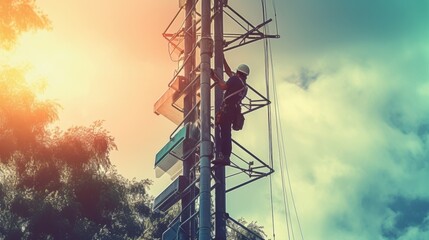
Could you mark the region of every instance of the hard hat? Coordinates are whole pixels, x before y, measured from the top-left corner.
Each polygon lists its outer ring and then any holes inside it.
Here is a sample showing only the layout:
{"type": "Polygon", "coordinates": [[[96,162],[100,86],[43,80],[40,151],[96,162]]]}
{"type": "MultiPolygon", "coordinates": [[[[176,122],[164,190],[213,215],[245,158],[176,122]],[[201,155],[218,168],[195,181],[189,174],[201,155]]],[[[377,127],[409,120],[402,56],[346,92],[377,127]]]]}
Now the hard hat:
{"type": "Polygon", "coordinates": [[[245,64],[240,64],[237,68],[237,72],[241,72],[245,74],[245,75],[249,75],[250,74],[250,70],[248,66],[245,64]]]}

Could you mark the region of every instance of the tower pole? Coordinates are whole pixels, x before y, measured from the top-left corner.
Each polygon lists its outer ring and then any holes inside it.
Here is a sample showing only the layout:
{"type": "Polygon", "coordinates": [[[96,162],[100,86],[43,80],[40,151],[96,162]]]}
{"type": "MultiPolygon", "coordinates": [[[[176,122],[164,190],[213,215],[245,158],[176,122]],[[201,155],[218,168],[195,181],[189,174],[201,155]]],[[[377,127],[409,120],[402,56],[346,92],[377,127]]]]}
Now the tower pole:
{"type": "Polygon", "coordinates": [[[201,24],[202,25],[201,32],[202,36],[200,41],[201,53],[201,63],[200,67],[201,71],[200,83],[201,89],[201,112],[200,116],[201,122],[201,136],[200,159],[200,202],[199,213],[200,219],[199,230],[199,239],[203,240],[207,240],[211,239],[211,210],[210,177],[211,179],[210,161],[212,153],[212,149],[210,137],[210,60],[212,53],[213,40],[211,38],[210,22],[211,20],[210,6],[211,4],[210,0],[201,0],[201,13],[202,17],[201,24]]]}
{"type": "MultiPolygon", "coordinates": [[[[215,239],[224,240],[226,239],[226,219],[225,215],[226,211],[225,177],[225,168],[222,164],[215,167],[215,176],[218,181],[215,188],[215,239]]],[[[214,21],[214,61],[215,69],[217,76],[223,80],[223,58],[224,60],[223,47],[223,0],[215,0],[214,3],[215,14],[214,21]]],[[[221,90],[219,86],[216,86],[215,93],[215,110],[217,114],[221,106],[223,97],[222,96],[223,91],[221,90]]],[[[221,146],[220,130],[217,126],[215,129],[215,146],[221,146]]],[[[220,152],[220,148],[218,147],[216,149],[216,157],[218,157],[220,152]]]]}
{"type": "MultiPolygon", "coordinates": [[[[194,77],[195,59],[195,53],[193,50],[196,43],[195,20],[195,11],[194,4],[195,0],[186,0],[185,15],[184,48],[184,57],[185,61],[184,71],[185,83],[180,83],[186,86],[191,83],[194,77]]],[[[194,187],[189,192],[183,196],[181,202],[182,210],[181,223],[185,222],[195,211],[195,204],[189,204],[194,197],[194,187]]],[[[191,171],[195,162],[194,154],[190,154],[183,162],[183,176],[187,179],[189,183],[193,181],[196,173],[191,171]]],[[[184,99],[184,116],[187,116],[192,109],[196,102],[195,89],[192,87],[184,99]]],[[[194,221],[188,221],[182,225],[183,232],[187,236],[185,239],[189,238],[189,236],[193,239],[195,234],[194,221]]],[[[196,114],[192,114],[185,120],[184,124],[193,123],[196,119],[196,114]]],[[[188,152],[192,147],[185,140],[184,152],[188,152]]]]}

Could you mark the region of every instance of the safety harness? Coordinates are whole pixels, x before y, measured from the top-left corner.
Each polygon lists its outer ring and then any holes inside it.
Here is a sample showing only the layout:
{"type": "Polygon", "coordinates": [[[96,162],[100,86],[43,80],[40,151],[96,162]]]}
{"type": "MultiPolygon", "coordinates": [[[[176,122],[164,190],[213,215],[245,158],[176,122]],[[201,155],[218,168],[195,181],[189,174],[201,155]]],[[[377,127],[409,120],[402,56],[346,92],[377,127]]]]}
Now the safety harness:
{"type": "MultiPolygon", "coordinates": [[[[240,89],[230,94],[223,99],[223,102],[220,110],[216,115],[216,119],[215,121],[217,125],[221,123],[224,119],[225,110],[226,106],[226,100],[231,97],[236,95],[243,91],[247,91],[247,86],[243,81],[241,78],[239,78],[242,84],[243,84],[243,88],[240,89]]],[[[244,93],[241,100],[240,98],[240,101],[236,103],[235,107],[239,110],[236,114],[236,115],[232,122],[232,128],[237,131],[242,129],[244,122],[244,117],[242,113],[241,114],[241,109],[239,105],[242,99],[243,99],[245,95],[244,93]]]]}

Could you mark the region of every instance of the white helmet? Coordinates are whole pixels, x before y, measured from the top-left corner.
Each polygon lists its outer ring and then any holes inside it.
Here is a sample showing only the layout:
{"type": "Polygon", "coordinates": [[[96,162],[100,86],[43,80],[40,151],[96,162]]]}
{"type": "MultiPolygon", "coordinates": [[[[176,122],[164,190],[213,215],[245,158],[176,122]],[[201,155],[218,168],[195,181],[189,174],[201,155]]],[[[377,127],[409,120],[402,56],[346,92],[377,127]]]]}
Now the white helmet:
{"type": "Polygon", "coordinates": [[[236,72],[237,70],[237,72],[241,72],[245,74],[247,77],[250,73],[250,68],[245,64],[240,64],[237,68],[236,72]]]}

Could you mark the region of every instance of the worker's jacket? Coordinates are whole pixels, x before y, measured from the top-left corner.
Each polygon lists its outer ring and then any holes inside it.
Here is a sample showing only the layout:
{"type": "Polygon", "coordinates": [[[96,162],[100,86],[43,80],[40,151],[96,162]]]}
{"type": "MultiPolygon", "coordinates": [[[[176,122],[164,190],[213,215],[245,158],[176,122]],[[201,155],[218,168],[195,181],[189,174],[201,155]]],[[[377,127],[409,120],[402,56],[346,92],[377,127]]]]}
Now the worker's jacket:
{"type": "Polygon", "coordinates": [[[231,114],[233,115],[238,114],[236,113],[240,111],[240,105],[242,100],[246,96],[247,92],[247,86],[245,82],[237,76],[231,76],[226,83],[227,84],[227,88],[224,94],[224,96],[223,107],[226,114],[230,115],[231,114]]]}

